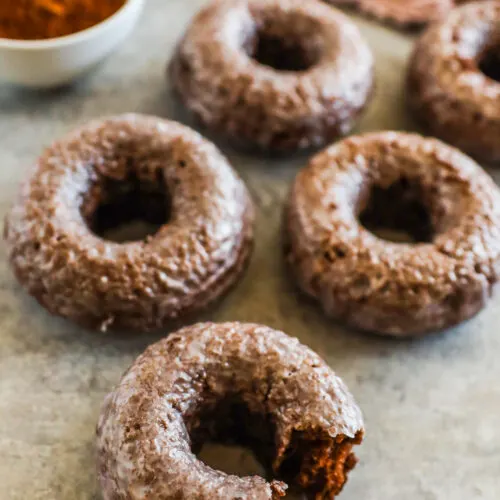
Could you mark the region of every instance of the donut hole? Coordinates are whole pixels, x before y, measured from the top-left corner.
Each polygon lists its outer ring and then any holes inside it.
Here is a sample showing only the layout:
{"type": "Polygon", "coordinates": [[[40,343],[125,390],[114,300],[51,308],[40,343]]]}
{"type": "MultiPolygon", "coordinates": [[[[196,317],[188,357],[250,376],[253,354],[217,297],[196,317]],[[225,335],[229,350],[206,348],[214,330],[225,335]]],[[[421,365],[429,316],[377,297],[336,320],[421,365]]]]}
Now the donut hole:
{"type": "Polygon", "coordinates": [[[301,72],[306,71],[318,63],[322,54],[323,40],[318,34],[318,30],[313,25],[315,21],[305,18],[298,19],[298,15],[292,12],[285,15],[277,22],[272,16],[260,23],[251,35],[245,40],[244,49],[251,58],[260,64],[274,69],[278,71],[291,72],[301,72]]]}
{"type": "Polygon", "coordinates": [[[132,168],[123,179],[116,179],[108,177],[100,178],[89,191],[81,207],[82,214],[92,232],[105,240],[122,243],[145,240],[157,233],[159,229],[169,221],[171,209],[170,197],[160,169],[155,178],[140,178],[132,168]]]}
{"type": "Polygon", "coordinates": [[[194,420],[196,424],[190,430],[193,451],[199,458],[212,467],[225,472],[246,475],[254,474],[265,475],[269,470],[274,448],[274,427],[265,415],[250,412],[246,404],[237,397],[229,397],[209,408],[202,408],[194,420]],[[227,455],[214,458],[214,449],[224,451],[227,455]],[[237,463],[231,459],[236,456],[240,457],[237,463]]]}
{"type": "Polygon", "coordinates": [[[230,475],[245,476],[259,475],[264,478],[267,474],[265,469],[255,456],[253,452],[246,447],[237,445],[223,444],[212,442],[206,442],[196,456],[212,468],[223,472],[230,475]]]}
{"type": "Polygon", "coordinates": [[[423,201],[424,197],[422,190],[419,186],[403,178],[388,187],[372,186],[368,196],[360,208],[358,218],[363,226],[378,237],[385,240],[398,243],[421,243],[433,241],[434,231],[430,214],[423,201]]]}
{"type": "Polygon", "coordinates": [[[196,424],[189,429],[193,451],[199,459],[212,468],[226,473],[242,476],[259,475],[269,480],[281,480],[287,482],[293,498],[300,493],[306,493],[311,496],[318,495],[325,491],[339,493],[347,479],[348,472],[355,466],[356,460],[352,452],[352,446],[361,441],[361,436],[357,436],[353,439],[340,436],[334,439],[316,429],[293,431],[289,442],[281,457],[277,460],[276,438],[277,432],[272,415],[249,411],[248,407],[239,397],[235,396],[199,413],[190,420],[196,424]]]}
{"type": "Polygon", "coordinates": [[[312,53],[297,40],[287,40],[271,34],[264,33],[260,33],[257,38],[257,42],[253,54],[251,54],[252,58],[262,65],[268,66],[279,71],[292,71],[296,72],[305,71],[312,67],[317,60],[317,55],[312,53]]]}
{"type": "Polygon", "coordinates": [[[484,75],[493,80],[500,83],[500,43],[498,44],[490,45],[482,54],[479,60],[479,68],[484,75]]]}

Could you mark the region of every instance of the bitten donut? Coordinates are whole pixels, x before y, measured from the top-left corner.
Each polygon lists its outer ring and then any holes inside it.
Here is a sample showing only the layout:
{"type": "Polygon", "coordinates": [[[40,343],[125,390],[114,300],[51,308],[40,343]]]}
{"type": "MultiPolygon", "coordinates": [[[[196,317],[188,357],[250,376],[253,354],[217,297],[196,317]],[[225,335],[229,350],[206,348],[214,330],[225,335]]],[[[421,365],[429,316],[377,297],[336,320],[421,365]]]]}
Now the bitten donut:
{"type": "Polygon", "coordinates": [[[417,118],[430,133],[458,147],[479,160],[494,162],[500,161],[500,32],[500,3],[496,1],[481,1],[471,3],[457,8],[442,22],[431,27],[417,43],[409,68],[407,95],[410,108],[417,118]]]}
{"type": "Polygon", "coordinates": [[[369,98],[373,88],[373,59],[370,49],[354,24],[345,16],[330,6],[317,0],[217,0],[210,3],[194,20],[180,43],[169,68],[173,86],[187,107],[209,128],[221,132],[241,145],[283,152],[319,146],[350,131],[369,98]]]}
{"type": "Polygon", "coordinates": [[[253,206],[245,186],[219,151],[197,133],[177,123],[146,116],[130,114],[92,122],[57,142],[41,156],[6,219],[4,232],[11,264],[20,283],[50,312],[89,326],[103,329],[116,328],[143,331],[160,328],[170,320],[196,312],[222,295],[236,280],[245,266],[252,248],[253,206]],[[102,235],[108,229],[133,219],[141,219],[155,224],[157,231],[144,239],[120,243],[108,240],[102,235]]]}
{"type": "Polygon", "coordinates": [[[314,157],[308,166],[299,173],[292,188],[287,208],[287,256],[300,287],[319,302],[328,314],[360,329],[397,336],[420,334],[453,326],[471,317],[484,307],[500,276],[500,192],[490,177],[469,157],[437,140],[406,133],[382,132],[349,138],[336,144],[314,157]],[[389,241],[371,232],[383,229],[406,230],[413,238],[412,242],[389,241]]]}
{"type": "Polygon", "coordinates": [[[284,496],[287,486],[282,480],[299,487],[311,498],[334,498],[342,489],[357,460],[352,451],[353,446],[361,443],[364,432],[361,412],[343,383],[317,354],[285,334],[260,325],[235,323],[218,324],[206,323],[185,328],[147,349],[126,373],[118,386],[105,400],[97,430],[98,471],[105,500],[175,499],[180,500],[277,499],[284,496]],[[269,482],[258,476],[240,477],[212,469],[195,455],[208,440],[249,446],[275,479],[269,482]]]}

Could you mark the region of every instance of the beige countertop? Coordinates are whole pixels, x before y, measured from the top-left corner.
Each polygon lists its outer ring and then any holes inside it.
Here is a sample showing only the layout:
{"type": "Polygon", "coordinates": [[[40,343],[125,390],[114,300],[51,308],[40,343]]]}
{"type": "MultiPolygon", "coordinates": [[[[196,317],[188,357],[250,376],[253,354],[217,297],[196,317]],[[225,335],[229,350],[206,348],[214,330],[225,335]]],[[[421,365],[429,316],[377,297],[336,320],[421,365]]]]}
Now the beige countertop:
{"type": "MultiPolygon", "coordinates": [[[[204,316],[213,320],[251,320],[282,329],[317,350],[347,383],[364,411],[368,438],[358,452],[361,460],[341,498],[345,500],[446,500],[497,499],[500,495],[500,334],[500,295],[477,318],[452,331],[415,341],[393,341],[353,332],[326,319],[317,307],[296,294],[281,263],[280,226],[283,201],[292,177],[308,158],[266,159],[238,154],[222,145],[236,169],[243,175],[251,190],[259,211],[256,247],[249,273],[221,305],[204,316]]],[[[101,401],[133,359],[160,335],[133,337],[89,332],[46,314],[17,284],[7,266],[3,241],[0,246],[0,491],[1,500],[91,500],[100,498],[94,467],[94,430],[101,401]]],[[[78,124],[102,115],[131,111],[149,113],[186,120],[186,116],[172,102],[166,89],[165,64],[191,15],[205,2],[201,0],[149,0],[140,24],[126,44],[91,76],[72,88],[42,93],[25,92],[0,86],[0,213],[3,218],[20,182],[43,147],[78,124]]],[[[415,129],[402,100],[405,64],[413,39],[368,21],[358,21],[377,57],[377,92],[358,130],[415,129]]],[[[236,454],[238,467],[247,472],[247,457],[236,454]]],[[[219,448],[211,451],[214,461],[225,461],[219,448]]]]}

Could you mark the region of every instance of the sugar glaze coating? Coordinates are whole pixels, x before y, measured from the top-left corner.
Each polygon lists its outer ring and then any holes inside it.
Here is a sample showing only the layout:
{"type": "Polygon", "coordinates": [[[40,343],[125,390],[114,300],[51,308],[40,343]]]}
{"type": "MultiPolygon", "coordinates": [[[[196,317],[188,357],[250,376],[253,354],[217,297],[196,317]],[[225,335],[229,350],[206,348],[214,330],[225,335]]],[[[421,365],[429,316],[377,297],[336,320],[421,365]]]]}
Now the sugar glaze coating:
{"type": "Polygon", "coordinates": [[[170,75],[173,86],[188,108],[209,128],[217,131],[240,144],[261,149],[284,152],[320,146],[350,131],[371,95],[373,84],[373,56],[367,44],[352,21],[340,12],[320,1],[284,0],[220,0],[211,2],[194,19],[180,43],[170,66],[170,75]],[[299,62],[304,67],[295,67],[299,62]]]}
{"type": "Polygon", "coordinates": [[[98,426],[98,466],[105,500],[180,499],[217,500],[238,499],[275,499],[284,495],[286,486],[280,479],[304,488],[310,498],[333,498],[342,488],[356,462],[351,446],[362,442],[363,422],[359,408],[343,383],[317,354],[285,334],[260,325],[237,323],[214,324],[204,323],[185,328],[148,348],[127,371],[119,385],[105,400],[98,426]],[[269,482],[258,476],[240,477],[212,469],[197,458],[195,452],[208,439],[249,444],[276,480],[269,482]]]}
{"type": "Polygon", "coordinates": [[[387,22],[400,28],[406,29],[419,28],[433,22],[440,20],[446,16],[455,5],[464,0],[377,0],[324,0],[334,5],[352,7],[369,16],[387,22]]]}
{"type": "Polygon", "coordinates": [[[292,187],[286,212],[287,257],[300,288],[319,301],[328,314],[352,326],[369,331],[396,336],[409,336],[447,328],[472,317],[486,305],[500,276],[500,191],[491,178],[474,161],[457,150],[437,140],[406,133],[382,132],[351,137],[332,146],[315,156],[298,175],[292,187]],[[359,217],[366,207],[371,194],[378,189],[395,193],[394,186],[402,191],[400,207],[391,199],[384,205],[392,215],[405,214],[409,202],[420,202],[429,216],[430,234],[427,241],[412,243],[391,242],[376,236],[361,224],[359,217]]]}
{"type": "Polygon", "coordinates": [[[253,241],[253,205],[244,184],[216,147],[188,128],[176,123],[153,117],[130,114],[92,122],[53,144],[41,156],[6,219],[4,232],[11,264],[20,283],[49,311],[88,326],[102,329],[119,328],[142,331],[160,328],[173,319],[196,312],[218,298],[235,282],[248,261],[253,241]],[[168,221],[154,234],[144,240],[121,243],[106,240],[97,235],[92,227],[99,206],[105,204],[113,197],[119,197],[128,189],[145,189],[145,203],[152,206],[156,189],[166,190],[170,203],[168,221]]]}
{"type": "MultiPolygon", "coordinates": [[[[489,162],[500,162],[500,82],[484,74],[480,68],[482,63],[487,57],[498,53],[500,44],[500,3],[496,1],[479,1],[462,6],[456,9],[442,21],[430,27],[417,43],[409,67],[407,89],[407,98],[410,109],[428,132],[459,148],[479,160],[489,162]]],[[[494,56],[490,64],[500,79],[498,56],[494,56]]]]}

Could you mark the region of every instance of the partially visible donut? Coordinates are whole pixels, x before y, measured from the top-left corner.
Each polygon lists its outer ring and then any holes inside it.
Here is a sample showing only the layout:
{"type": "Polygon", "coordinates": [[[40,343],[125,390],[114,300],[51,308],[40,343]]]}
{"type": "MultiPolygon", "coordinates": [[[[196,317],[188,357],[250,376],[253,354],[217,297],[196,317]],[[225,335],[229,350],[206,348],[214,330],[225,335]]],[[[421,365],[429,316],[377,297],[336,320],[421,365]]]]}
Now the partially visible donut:
{"type": "Polygon", "coordinates": [[[105,500],[122,500],[171,499],[182,500],[275,499],[284,496],[286,485],[280,479],[303,489],[310,498],[332,498],[341,491],[357,460],[352,452],[353,445],[360,444],[364,433],[361,412],[344,384],[317,354],[284,333],[260,325],[235,323],[216,324],[206,323],[185,328],[148,348],[129,369],[116,389],[106,398],[98,425],[98,472],[105,500]],[[206,440],[238,443],[251,447],[276,480],[269,482],[258,476],[240,477],[214,470],[197,458],[196,454],[206,440]]]}
{"type": "Polygon", "coordinates": [[[170,66],[170,73],[173,86],[188,108],[210,129],[218,131],[241,145],[283,152],[320,146],[350,131],[371,95],[373,86],[373,56],[367,44],[354,24],[340,12],[317,0],[219,0],[210,2],[193,21],[179,45],[170,66]]]}
{"type": "Polygon", "coordinates": [[[286,212],[287,258],[302,290],[319,301],[328,314],[357,328],[395,336],[408,336],[444,329],[471,318],[484,307],[500,277],[500,191],[491,178],[472,160],[457,150],[437,140],[406,133],[383,132],[348,138],[332,146],[313,158],[308,166],[299,173],[292,187],[286,212]],[[406,230],[413,235],[415,242],[388,241],[371,232],[383,227],[406,230]]]}
{"type": "Polygon", "coordinates": [[[161,328],[172,319],[192,314],[217,299],[237,280],[249,258],[253,236],[253,206],[245,186],[216,147],[188,128],[176,123],[152,117],[130,114],[92,122],[57,142],[43,153],[6,219],[4,232],[11,264],[20,283],[49,311],[88,326],[102,329],[119,328],[141,331],[161,328]],[[142,240],[119,243],[107,240],[102,234],[108,227],[138,216],[160,226],[156,233],[142,240]]]}
{"type": "Polygon", "coordinates": [[[341,6],[352,7],[369,16],[389,23],[401,28],[406,29],[420,28],[430,23],[443,19],[450,11],[454,6],[468,0],[358,0],[324,0],[334,5],[341,6]]]}
{"type": "Polygon", "coordinates": [[[470,3],[456,9],[441,23],[433,25],[417,43],[409,68],[407,91],[408,102],[411,110],[428,132],[458,147],[479,160],[490,162],[500,162],[500,2],[490,0],[470,3]]]}

